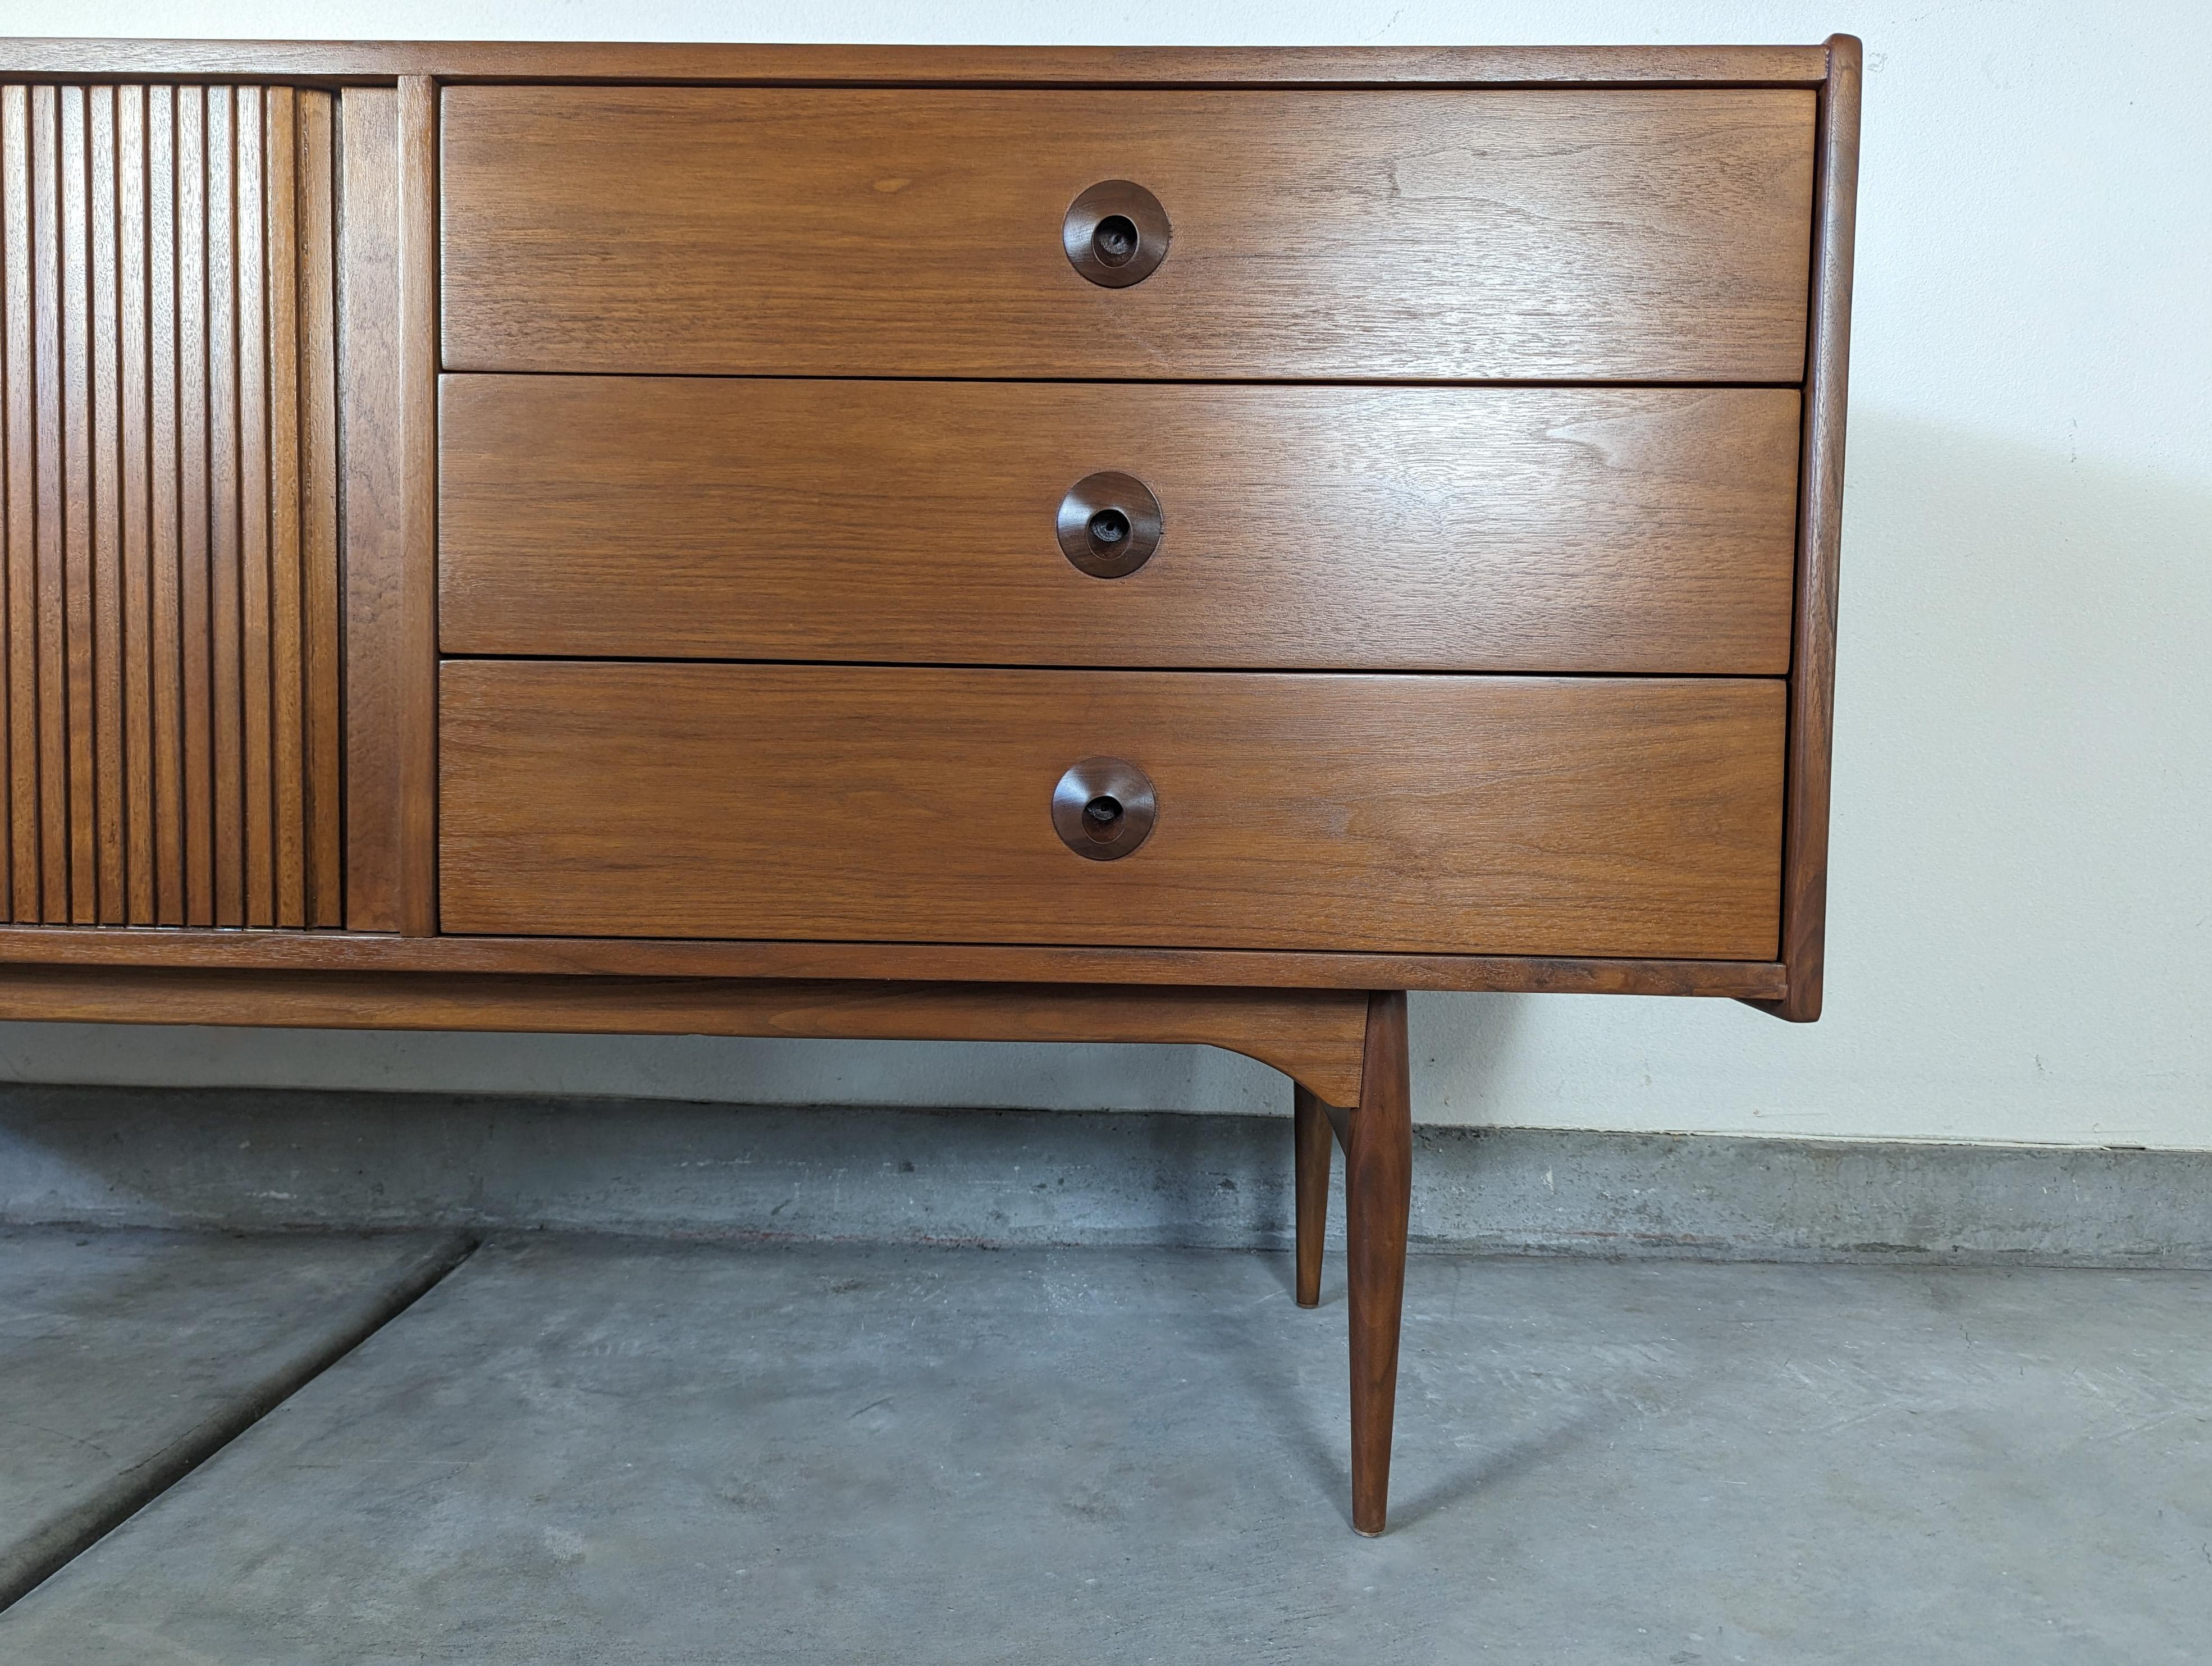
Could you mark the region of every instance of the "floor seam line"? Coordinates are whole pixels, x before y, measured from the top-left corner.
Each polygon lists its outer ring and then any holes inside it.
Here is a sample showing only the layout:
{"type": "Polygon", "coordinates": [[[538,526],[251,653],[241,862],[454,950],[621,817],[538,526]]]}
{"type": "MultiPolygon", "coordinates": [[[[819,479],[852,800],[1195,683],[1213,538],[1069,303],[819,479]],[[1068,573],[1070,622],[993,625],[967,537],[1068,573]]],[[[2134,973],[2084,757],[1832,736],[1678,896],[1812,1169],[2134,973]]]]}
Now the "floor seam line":
{"type": "Polygon", "coordinates": [[[287,1359],[241,1393],[239,1402],[182,1435],[159,1453],[118,1476],[116,1484],[58,1517],[42,1537],[50,1538],[0,1590],[0,1615],[139,1513],[402,1315],[470,1259],[485,1241],[481,1234],[460,1231],[422,1254],[405,1272],[319,1346],[287,1359]]]}

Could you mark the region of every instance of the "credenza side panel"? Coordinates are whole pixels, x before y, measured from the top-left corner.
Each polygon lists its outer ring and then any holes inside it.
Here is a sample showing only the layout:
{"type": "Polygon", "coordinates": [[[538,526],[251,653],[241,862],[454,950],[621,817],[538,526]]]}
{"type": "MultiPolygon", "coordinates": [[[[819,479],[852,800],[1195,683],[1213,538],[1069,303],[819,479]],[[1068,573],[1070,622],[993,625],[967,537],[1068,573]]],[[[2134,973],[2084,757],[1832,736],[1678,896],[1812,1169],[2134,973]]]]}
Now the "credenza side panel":
{"type": "Polygon", "coordinates": [[[1792,1022],[1815,1021],[1823,1002],[1837,616],[1858,155],[1863,50],[1857,39],[1840,34],[1829,41],[1830,71],[1821,98],[1814,279],[1802,449],[1796,612],[1790,682],[1790,735],[1784,859],[1782,955],[1789,968],[1788,996],[1768,1009],[1792,1022]]]}

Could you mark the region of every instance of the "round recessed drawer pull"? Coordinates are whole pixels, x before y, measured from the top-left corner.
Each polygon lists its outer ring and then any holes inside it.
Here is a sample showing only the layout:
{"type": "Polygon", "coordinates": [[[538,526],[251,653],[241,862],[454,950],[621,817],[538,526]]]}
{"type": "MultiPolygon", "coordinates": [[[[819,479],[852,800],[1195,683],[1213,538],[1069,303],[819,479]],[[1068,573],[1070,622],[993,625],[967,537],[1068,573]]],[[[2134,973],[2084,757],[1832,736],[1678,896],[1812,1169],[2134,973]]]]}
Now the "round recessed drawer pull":
{"type": "Polygon", "coordinates": [[[1108,180],[1091,185],[1079,195],[1065,213],[1062,245],[1071,264],[1084,278],[1102,287],[1125,288],[1140,282],[1158,268],[1168,252],[1170,229],[1165,212],[1156,196],[1142,186],[1127,180],[1108,180]]]}
{"type": "Polygon", "coordinates": [[[1067,490],[1056,515],[1056,536],[1062,551],[1075,567],[1097,578],[1118,578],[1133,572],[1150,558],[1159,544],[1164,524],[1158,498],[1139,479],[1119,471],[1101,471],[1085,477],[1067,490]]]}
{"type": "Polygon", "coordinates": [[[1094,860],[1109,860],[1130,854],[1145,842],[1157,818],[1157,800],[1151,780],[1133,764],[1113,757],[1096,757],[1081,760],[1065,772],[1055,787],[1052,805],[1053,824],[1063,842],[1078,854],[1094,860]]]}

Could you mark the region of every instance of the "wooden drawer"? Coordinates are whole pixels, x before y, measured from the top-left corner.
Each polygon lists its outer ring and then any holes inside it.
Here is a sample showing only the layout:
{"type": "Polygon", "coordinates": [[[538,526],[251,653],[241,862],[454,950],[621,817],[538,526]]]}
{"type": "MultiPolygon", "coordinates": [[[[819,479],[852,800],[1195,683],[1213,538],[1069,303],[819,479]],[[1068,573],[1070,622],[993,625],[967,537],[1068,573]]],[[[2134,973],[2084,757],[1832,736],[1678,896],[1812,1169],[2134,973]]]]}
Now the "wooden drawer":
{"type": "Polygon", "coordinates": [[[442,93],[443,343],[448,368],[483,370],[1115,378],[1516,379],[1796,382],[1804,368],[1816,97],[1809,89],[1200,91],[715,88],[453,86],[442,93]],[[1171,226],[1164,263],[1133,287],[1103,288],[1079,277],[1062,247],[1063,219],[1079,192],[1119,179],[1151,190],[1171,226]]]}
{"type": "Polygon", "coordinates": [[[441,636],[447,653],[1114,666],[1780,674],[1789,668],[1800,398],[1795,389],[1385,388],[447,376],[441,424],[441,636]],[[1136,477],[1157,496],[1165,524],[1156,551],[1133,573],[1102,579],[1078,569],[1054,538],[1062,497],[1084,477],[1109,469],[1136,477]]]}
{"type": "Polygon", "coordinates": [[[452,933],[1109,945],[1763,959],[1778,946],[1785,687],[1780,681],[997,671],[454,660],[442,666],[440,834],[443,927],[452,933]],[[1149,839],[1118,860],[1085,860],[1060,841],[1051,810],[1055,785],[1072,764],[1099,755],[1127,760],[1151,778],[1158,810],[1149,839]]]}

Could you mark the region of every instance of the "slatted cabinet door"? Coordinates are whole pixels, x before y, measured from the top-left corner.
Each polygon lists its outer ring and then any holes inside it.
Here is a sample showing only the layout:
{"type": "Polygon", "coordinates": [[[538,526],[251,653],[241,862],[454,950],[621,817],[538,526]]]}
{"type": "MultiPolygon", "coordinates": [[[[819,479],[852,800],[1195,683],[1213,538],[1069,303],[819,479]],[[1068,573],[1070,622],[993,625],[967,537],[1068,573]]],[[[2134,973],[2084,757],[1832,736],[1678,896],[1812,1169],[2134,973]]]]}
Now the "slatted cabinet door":
{"type": "Polygon", "coordinates": [[[0,90],[0,483],[4,492],[4,629],[0,629],[5,918],[20,923],[301,927],[343,924],[332,98],[278,86],[8,85],[0,90]]]}

